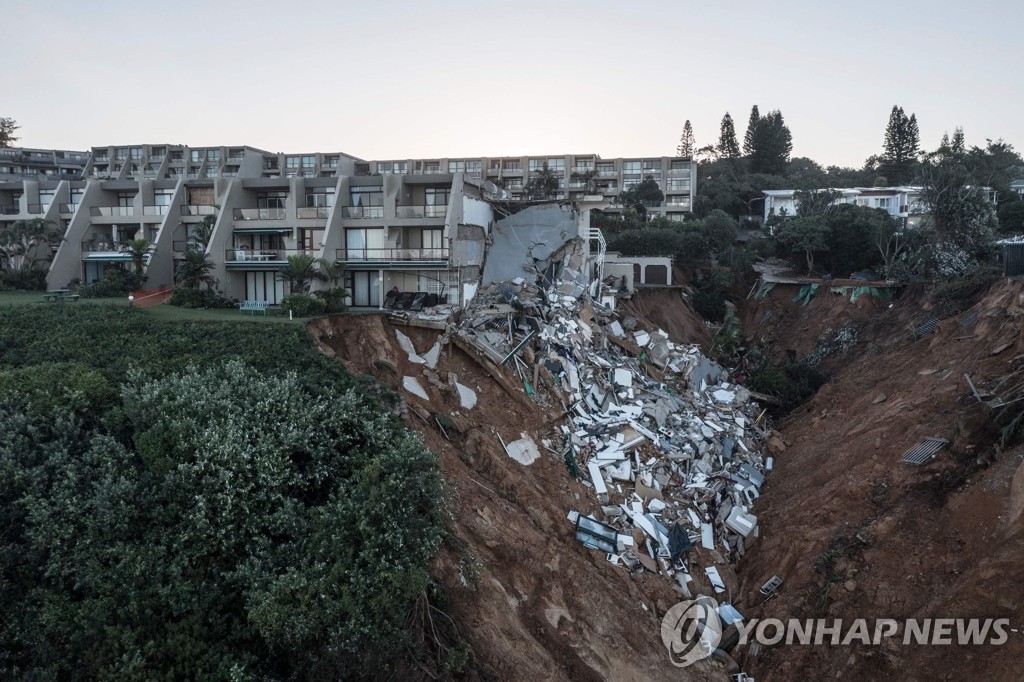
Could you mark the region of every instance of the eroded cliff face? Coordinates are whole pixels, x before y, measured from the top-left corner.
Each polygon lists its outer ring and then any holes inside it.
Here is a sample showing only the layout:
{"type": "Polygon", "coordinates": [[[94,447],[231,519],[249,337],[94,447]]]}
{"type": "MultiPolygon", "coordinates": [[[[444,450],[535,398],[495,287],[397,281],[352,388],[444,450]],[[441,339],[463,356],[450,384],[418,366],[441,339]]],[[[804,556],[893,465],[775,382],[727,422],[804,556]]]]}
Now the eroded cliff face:
{"type": "MultiPolygon", "coordinates": [[[[996,456],[998,433],[992,422],[1000,403],[1016,396],[1022,385],[1024,290],[1019,282],[1004,279],[970,309],[939,322],[936,331],[915,339],[911,330],[935,316],[922,293],[907,292],[890,306],[868,298],[853,305],[846,299],[821,294],[805,308],[791,302],[792,292],[774,291],[762,302],[749,302],[744,314],[748,339],[763,334],[781,355],[791,348],[802,358],[827,331],[852,322],[858,335],[851,349],[824,361],[833,378],[807,403],[780,423],[774,471],[759,501],[760,541],[740,564],[741,599],[736,602],[747,618],[903,619],[908,618],[1010,618],[1010,627],[1022,629],[1024,538],[1020,511],[1024,508],[1024,449],[1012,446],[996,456]],[[917,467],[900,461],[902,454],[929,436],[950,441],[937,457],[917,467]],[[786,581],[776,596],[765,603],[757,588],[774,573],[786,581]],[[771,309],[771,327],[757,325],[771,309]]],[[[945,646],[903,645],[901,633],[880,645],[816,646],[779,645],[745,655],[745,670],[761,682],[802,679],[967,679],[1020,680],[1024,674],[1022,633],[1011,632],[1005,645],[945,646]]]]}

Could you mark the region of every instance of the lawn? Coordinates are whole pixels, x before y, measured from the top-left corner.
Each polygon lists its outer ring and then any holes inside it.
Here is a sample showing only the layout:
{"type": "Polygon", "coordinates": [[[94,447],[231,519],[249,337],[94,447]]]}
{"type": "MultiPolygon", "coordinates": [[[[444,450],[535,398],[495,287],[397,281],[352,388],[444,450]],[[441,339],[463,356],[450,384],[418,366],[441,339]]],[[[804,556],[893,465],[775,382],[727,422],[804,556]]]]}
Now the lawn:
{"type": "MultiPolygon", "coordinates": [[[[227,321],[235,322],[250,321],[278,324],[301,324],[305,321],[302,317],[291,320],[281,311],[270,310],[270,315],[243,313],[236,309],[190,309],[163,304],[147,308],[138,308],[139,311],[158,320],[177,321],[198,321],[205,320],[222,322],[227,321]]],[[[97,305],[128,308],[129,304],[127,298],[81,298],[77,302],[61,303],[46,302],[42,300],[42,292],[9,292],[0,292],[0,307],[15,305],[30,305],[55,307],[66,306],[70,307],[83,305],[90,306],[97,305]]]]}

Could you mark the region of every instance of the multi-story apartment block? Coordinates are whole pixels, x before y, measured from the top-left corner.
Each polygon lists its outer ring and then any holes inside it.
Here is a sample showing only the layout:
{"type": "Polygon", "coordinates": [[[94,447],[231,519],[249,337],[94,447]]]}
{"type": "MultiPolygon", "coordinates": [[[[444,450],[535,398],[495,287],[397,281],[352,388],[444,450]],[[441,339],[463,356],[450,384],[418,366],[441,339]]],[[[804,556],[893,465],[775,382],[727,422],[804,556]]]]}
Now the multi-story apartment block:
{"type": "MultiPolygon", "coordinates": [[[[304,254],[344,264],[353,307],[380,307],[388,290],[429,292],[457,304],[463,283],[480,274],[484,233],[495,216],[487,207],[494,202],[515,202],[527,198],[526,188],[545,166],[558,177],[559,191],[547,198],[566,201],[601,200],[608,211],[617,211],[615,196],[651,175],[667,195],[661,206],[649,206],[649,213],[680,219],[690,211],[696,183],[696,165],[687,159],[670,158],[605,160],[594,154],[513,158],[447,159],[412,159],[401,161],[366,161],[341,153],[276,154],[249,147],[191,147],[168,144],[94,147],[90,153],[62,152],[83,157],[76,173],[42,173],[31,179],[0,178],[0,207],[11,207],[0,215],[0,222],[39,217],[58,225],[64,235],[50,265],[49,287],[64,288],[71,280],[96,281],[108,267],[129,267],[132,258],[125,245],[131,239],[145,239],[152,245],[144,263],[148,287],[172,285],[176,264],[201,242],[213,265],[220,289],[229,297],[278,303],[289,291],[279,274],[291,255],[304,254]],[[212,232],[200,229],[212,222],[212,232]]],[[[57,160],[51,167],[72,167],[57,160]]]]}

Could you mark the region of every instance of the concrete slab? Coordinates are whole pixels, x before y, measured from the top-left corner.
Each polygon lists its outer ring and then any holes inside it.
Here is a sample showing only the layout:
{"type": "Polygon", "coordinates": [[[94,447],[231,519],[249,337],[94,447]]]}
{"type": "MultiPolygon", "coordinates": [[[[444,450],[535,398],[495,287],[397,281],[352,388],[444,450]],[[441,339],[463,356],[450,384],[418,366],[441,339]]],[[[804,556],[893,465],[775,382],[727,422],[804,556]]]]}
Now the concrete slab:
{"type": "Polygon", "coordinates": [[[405,376],[403,379],[403,388],[419,398],[429,401],[429,397],[425,390],[415,377],[405,376]]]}

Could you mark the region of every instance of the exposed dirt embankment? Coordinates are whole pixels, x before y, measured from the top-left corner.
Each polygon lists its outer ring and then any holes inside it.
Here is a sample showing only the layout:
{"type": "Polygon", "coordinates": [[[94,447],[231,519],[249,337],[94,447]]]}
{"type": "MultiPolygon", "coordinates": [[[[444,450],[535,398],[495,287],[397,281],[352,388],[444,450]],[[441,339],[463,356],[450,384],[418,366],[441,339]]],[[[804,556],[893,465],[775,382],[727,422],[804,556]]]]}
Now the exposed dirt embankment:
{"type": "Polygon", "coordinates": [[[638,289],[629,300],[620,303],[619,308],[621,315],[631,315],[652,328],[659,328],[665,331],[674,342],[697,344],[707,351],[711,341],[711,335],[706,324],[694,310],[689,302],[682,298],[681,289],[638,289]]]}
{"type": "MultiPolygon", "coordinates": [[[[437,452],[445,478],[454,487],[452,529],[467,545],[464,553],[448,549],[435,560],[435,575],[451,597],[450,614],[473,650],[470,679],[523,680],[694,680],[727,678],[711,663],[681,670],[672,666],[660,639],[660,615],[680,598],[660,576],[642,575],[632,581],[625,571],[608,566],[603,555],[585,548],[575,539],[565,516],[570,509],[591,508],[594,493],[570,477],[563,462],[541,447],[542,457],[527,467],[506,456],[497,434],[508,442],[528,433],[539,444],[560,421],[559,408],[547,409],[492,380],[480,364],[454,345],[445,345],[433,380],[422,365],[412,365],[396,341],[395,327],[379,316],[323,318],[310,324],[326,352],[333,353],[354,372],[373,375],[401,391],[402,376],[417,376],[430,398],[426,401],[404,392],[402,397],[414,407],[405,415],[406,424],[422,433],[429,447],[437,452]],[[477,392],[480,401],[472,410],[461,409],[448,373],[477,392]],[[450,419],[443,431],[430,413],[439,413],[450,419]]],[[[441,332],[401,325],[421,354],[431,347],[441,332]]]]}
{"type": "MultiPolygon", "coordinates": [[[[857,342],[850,351],[825,361],[834,378],[808,403],[778,425],[786,447],[777,449],[775,469],[757,505],[762,538],[740,567],[744,616],[760,618],[936,618],[1007,617],[1018,630],[1024,623],[1024,518],[1024,449],[1017,446],[994,458],[995,431],[990,423],[991,400],[985,394],[1024,361],[1024,286],[1004,279],[968,312],[941,322],[936,332],[915,340],[910,330],[933,315],[922,292],[908,291],[894,302],[866,297],[857,303],[821,294],[805,308],[791,301],[796,289],[777,287],[764,302],[751,302],[743,312],[745,335],[765,335],[779,351],[791,350],[798,359],[811,351],[824,329],[858,321],[857,342]],[[918,467],[899,462],[903,452],[931,435],[951,441],[935,460],[918,467]],[[776,573],[786,581],[777,596],[760,607],[759,585],[776,573]],[[967,372],[987,403],[978,402],[963,375],[967,372]]],[[[957,679],[1024,680],[1024,632],[1017,632],[1003,646],[904,646],[900,640],[879,646],[775,646],[748,660],[746,669],[760,682],[804,679],[907,680],[957,679]]]]}

